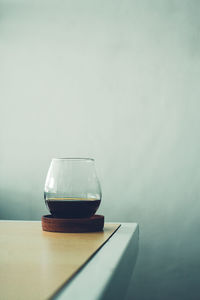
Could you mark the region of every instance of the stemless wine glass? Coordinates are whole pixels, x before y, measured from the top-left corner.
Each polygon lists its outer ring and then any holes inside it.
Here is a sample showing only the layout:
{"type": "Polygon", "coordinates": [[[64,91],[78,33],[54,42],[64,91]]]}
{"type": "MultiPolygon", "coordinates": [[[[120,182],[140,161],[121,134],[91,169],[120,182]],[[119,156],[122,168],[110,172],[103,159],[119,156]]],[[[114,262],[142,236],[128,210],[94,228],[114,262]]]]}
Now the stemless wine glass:
{"type": "Polygon", "coordinates": [[[102,196],[100,184],[96,172],[94,159],[90,158],[54,158],[51,162],[48,172],[45,184],[44,196],[45,202],[49,210],[53,217],[62,218],[88,218],[95,214],[100,204],[102,196]]]}

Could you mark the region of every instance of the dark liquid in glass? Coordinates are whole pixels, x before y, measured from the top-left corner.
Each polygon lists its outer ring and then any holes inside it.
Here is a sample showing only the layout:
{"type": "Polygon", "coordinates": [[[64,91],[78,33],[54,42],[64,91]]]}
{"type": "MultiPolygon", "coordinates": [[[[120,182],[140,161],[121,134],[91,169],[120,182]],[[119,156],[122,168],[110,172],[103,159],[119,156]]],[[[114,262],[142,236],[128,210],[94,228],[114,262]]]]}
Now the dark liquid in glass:
{"type": "Polygon", "coordinates": [[[88,218],[94,215],[98,208],[100,204],[101,200],[95,200],[76,198],[47,198],[47,196],[45,200],[47,207],[48,207],[50,212],[54,217],[61,218],[88,218]]]}

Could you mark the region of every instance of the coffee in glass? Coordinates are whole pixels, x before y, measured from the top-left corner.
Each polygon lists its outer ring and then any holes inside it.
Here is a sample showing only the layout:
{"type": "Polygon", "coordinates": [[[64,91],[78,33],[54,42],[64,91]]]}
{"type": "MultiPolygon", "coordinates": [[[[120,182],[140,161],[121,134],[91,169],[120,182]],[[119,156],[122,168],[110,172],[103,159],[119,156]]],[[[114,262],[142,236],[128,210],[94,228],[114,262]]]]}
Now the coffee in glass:
{"type": "Polygon", "coordinates": [[[52,216],[58,218],[88,218],[94,215],[100,204],[102,196],[100,184],[95,170],[94,159],[88,158],[54,158],[51,162],[49,170],[46,178],[44,196],[45,202],[52,216]]]}

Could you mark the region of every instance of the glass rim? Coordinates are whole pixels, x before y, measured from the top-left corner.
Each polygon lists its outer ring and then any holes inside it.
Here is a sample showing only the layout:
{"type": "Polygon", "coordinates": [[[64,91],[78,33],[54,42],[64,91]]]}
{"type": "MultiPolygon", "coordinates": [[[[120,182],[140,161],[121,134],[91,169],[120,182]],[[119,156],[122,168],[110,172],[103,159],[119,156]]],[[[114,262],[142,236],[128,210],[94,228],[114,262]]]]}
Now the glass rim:
{"type": "Polygon", "coordinates": [[[77,161],[75,160],[80,161],[80,160],[87,161],[94,161],[94,159],[92,158],[88,158],[74,157],[70,157],[66,158],[52,158],[52,160],[67,160],[68,161],[72,160],[75,161],[73,160],[77,161]]]}

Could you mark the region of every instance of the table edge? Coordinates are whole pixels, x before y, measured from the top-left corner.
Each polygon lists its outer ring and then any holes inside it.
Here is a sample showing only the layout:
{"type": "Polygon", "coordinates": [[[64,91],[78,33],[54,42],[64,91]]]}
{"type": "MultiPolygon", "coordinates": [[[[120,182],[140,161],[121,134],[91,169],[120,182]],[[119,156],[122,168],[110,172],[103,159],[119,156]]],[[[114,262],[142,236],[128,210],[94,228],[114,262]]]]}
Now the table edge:
{"type": "MultiPolygon", "coordinates": [[[[54,300],[77,299],[97,300],[116,299],[122,299],[122,294],[128,286],[137,257],[138,250],[139,228],[138,223],[121,223],[121,225],[107,242],[101,247],[100,251],[97,251],[88,262],[70,281],[66,282],[58,292],[50,298],[54,300]]],[[[113,224],[115,222],[106,222],[109,224],[113,224]]]]}

